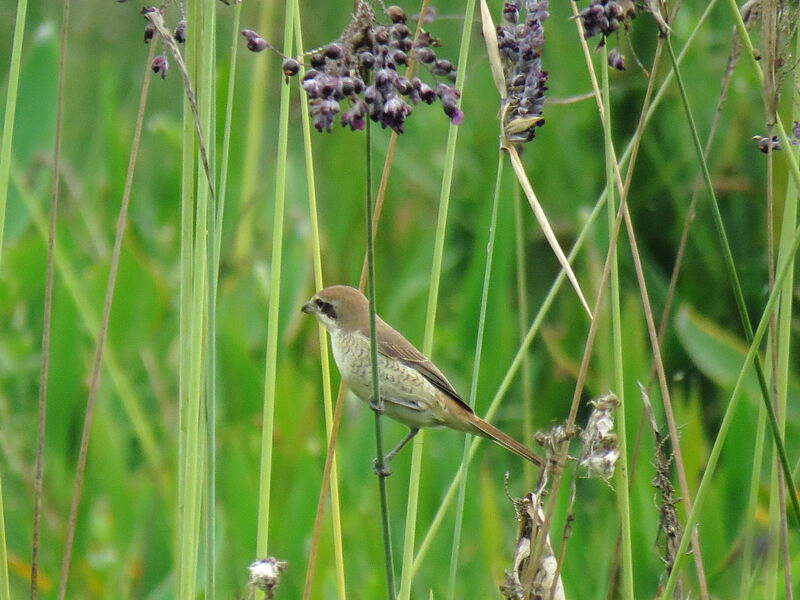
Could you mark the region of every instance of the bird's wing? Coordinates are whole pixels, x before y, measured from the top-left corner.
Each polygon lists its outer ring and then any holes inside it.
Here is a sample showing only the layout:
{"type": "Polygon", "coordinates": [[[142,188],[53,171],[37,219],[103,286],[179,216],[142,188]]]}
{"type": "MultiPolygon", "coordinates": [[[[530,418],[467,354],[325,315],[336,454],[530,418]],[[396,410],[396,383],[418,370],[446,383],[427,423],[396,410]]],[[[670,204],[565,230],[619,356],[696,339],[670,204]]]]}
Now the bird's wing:
{"type": "Polygon", "coordinates": [[[382,355],[399,360],[404,364],[416,370],[435,386],[449,396],[470,413],[474,411],[461,398],[458,393],[440,370],[426,357],[398,332],[380,319],[378,325],[378,350],[382,355]]]}

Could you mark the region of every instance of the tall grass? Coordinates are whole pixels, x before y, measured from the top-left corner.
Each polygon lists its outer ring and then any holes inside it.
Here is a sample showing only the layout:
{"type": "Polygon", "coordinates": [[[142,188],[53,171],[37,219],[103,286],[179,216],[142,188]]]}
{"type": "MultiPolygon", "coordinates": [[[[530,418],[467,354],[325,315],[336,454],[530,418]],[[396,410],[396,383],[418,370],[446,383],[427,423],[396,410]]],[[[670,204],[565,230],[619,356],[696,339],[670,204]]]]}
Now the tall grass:
{"type": "MultiPolygon", "coordinates": [[[[69,575],[69,598],[248,597],[248,564],[267,555],[287,561],[275,598],[387,597],[378,493],[370,466],[375,454],[373,417],[346,394],[334,405],[338,382],[323,332],[298,310],[314,289],[336,283],[357,284],[365,253],[363,136],[335,126],[332,134],[313,132],[299,79],[284,79],[276,52],[247,53],[239,28],[255,29],[286,56],[322,47],[348,26],[350,6],[321,2],[187,3],[186,81],[168,45],[142,46],[144,20],[132,3],[72,3],[65,73],[61,197],[54,219],[51,349],[43,347],[50,194],[62,4],[23,0],[0,7],[0,17],[16,26],[0,33],[0,57],[8,66],[0,172],[0,598],[30,594],[33,538],[40,538],[36,595],[56,597],[85,405],[98,342],[108,327],[96,377],[97,404],[69,575]],[[152,79],[142,126],[126,232],[114,254],[115,232],[148,50],[169,55],[169,77],[152,79]],[[34,533],[38,377],[43,353],[50,356],[40,533],[34,533]],[[109,272],[117,272],[112,304],[103,318],[109,272]]],[[[612,390],[624,402],[615,422],[622,454],[613,487],[584,477],[570,460],[555,478],[544,511],[567,597],[587,598],[696,596],[789,598],[799,581],[796,476],[798,436],[794,258],[800,243],[796,202],[800,175],[791,124],[797,118],[796,39],[781,38],[785,76],[773,131],[782,148],[763,156],[751,136],[770,135],[768,34],[741,16],[735,1],[673,3],[668,37],[645,12],[599,48],[570,17],[588,4],[550,3],[542,60],[549,75],[545,124],[514,159],[514,174],[524,174],[592,307],[591,323],[527,203],[519,204],[519,180],[498,173],[498,99],[485,44],[470,43],[478,29],[473,4],[442,0],[426,30],[441,41],[436,53],[456,61],[464,123],[452,127],[438,105],[415,107],[400,137],[372,126],[372,161],[385,163],[374,252],[378,313],[430,356],[480,414],[532,447],[532,433],[559,423],[586,423],[588,400],[612,390]],[[668,569],[651,482],[655,452],[643,422],[638,384],[651,381],[655,420],[667,424],[681,531],[668,569]],[[606,68],[605,53],[616,46],[628,57],[624,74],[606,68]],[[729,69],[732,31],[741,43],[741,61],[729,69]]],[[[518,531],[509,495],[522,496],[536,476],[495,446],[447,430],[428,432],[394,460],[386,490],[400,597],[494,597],[515,553],[518,531]]],[[[180,16],[179,4],[169,4],[163,16],[170,32],[180,16]]],[[[403,428],[383,418],[382,437],[393,442],[403,428]]],[[[486,10],[498,22],[502,5],[487,1],[486,10]]],[[[435,82],[419,64],[414,72],[435,82]]]]}

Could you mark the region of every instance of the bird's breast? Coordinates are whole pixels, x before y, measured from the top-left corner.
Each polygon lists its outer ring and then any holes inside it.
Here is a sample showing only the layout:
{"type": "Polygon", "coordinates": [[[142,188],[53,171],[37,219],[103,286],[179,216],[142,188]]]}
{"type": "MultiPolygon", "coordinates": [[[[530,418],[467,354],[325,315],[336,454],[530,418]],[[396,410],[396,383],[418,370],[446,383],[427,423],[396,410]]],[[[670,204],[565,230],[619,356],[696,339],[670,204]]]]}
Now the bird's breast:
{"type": "MultiPolygon", "coordinates": [[[[433,409],[439,402],[436,388],[416,369],[396,359],[379,354],[378,359],[379,382],[381,395],[386,401],[409,406],[417,406],[419,410],[433,409]]],[[[334,357],[342,377],[350,388],[356,395],[365,400],[372,396],[372,371],[369,338],[358,333],[339,333],[330,335],[334,357]]]]}

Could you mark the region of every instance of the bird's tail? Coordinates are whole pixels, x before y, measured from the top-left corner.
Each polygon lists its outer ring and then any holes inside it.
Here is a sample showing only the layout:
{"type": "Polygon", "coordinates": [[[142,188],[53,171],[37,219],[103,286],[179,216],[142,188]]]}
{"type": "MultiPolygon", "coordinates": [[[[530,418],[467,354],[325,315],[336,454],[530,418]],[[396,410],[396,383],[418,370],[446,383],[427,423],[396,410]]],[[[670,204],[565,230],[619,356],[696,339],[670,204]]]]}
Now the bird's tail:
{"type": "Polygon", "coordinates": [[[543,459],[535,454],[529,449],[496,427],[472,413],[470,421],[477,431],[473,432],[483,437],[491,439],[501,446],[521,457],[539,466],[543,466],[543,459]]]}

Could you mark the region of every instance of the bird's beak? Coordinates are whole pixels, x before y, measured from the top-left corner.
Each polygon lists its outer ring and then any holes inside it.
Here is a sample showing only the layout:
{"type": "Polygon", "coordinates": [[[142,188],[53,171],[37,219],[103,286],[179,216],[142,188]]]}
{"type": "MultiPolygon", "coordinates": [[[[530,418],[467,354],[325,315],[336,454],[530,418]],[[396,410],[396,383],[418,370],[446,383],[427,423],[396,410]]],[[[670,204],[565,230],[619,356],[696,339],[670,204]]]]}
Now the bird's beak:
{"type": "Polygon", "coordinates": [[[306,302],[301,308],[302,313],[311,314],[317,312],[317,308],[315,304],[311,301],[306,302]]]}

